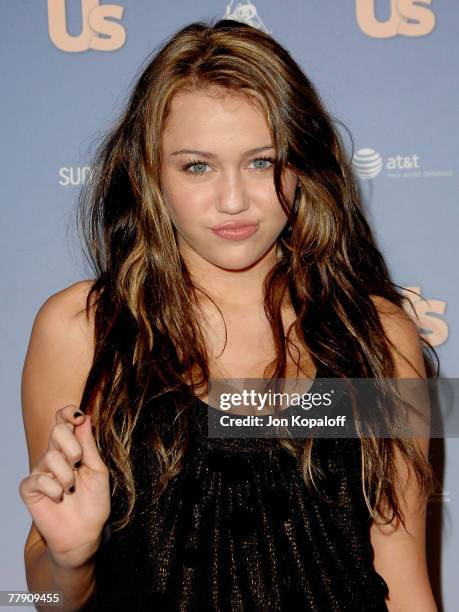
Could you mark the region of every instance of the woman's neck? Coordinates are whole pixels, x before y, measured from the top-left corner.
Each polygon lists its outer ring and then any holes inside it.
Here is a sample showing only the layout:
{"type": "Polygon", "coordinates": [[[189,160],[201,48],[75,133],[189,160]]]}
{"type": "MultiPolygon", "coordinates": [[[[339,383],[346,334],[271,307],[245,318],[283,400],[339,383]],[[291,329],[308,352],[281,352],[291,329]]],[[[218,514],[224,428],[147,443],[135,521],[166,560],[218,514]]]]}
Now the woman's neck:
{"type": "Polygon", "coordinates": [[[199,302],[203,301],[208,302],[202,292],[206,294],[222,309],[229,310],[245,308],[250,308],[257,311],[263,308],[263,281],[276,263],[276,244],[259,260],[247,268],[237,269],[222,268],[206,260],[190,249],[182,248],[181,253],[189,271],[193,284],[201,290],[197,292],[197,298],[199,302]]]}

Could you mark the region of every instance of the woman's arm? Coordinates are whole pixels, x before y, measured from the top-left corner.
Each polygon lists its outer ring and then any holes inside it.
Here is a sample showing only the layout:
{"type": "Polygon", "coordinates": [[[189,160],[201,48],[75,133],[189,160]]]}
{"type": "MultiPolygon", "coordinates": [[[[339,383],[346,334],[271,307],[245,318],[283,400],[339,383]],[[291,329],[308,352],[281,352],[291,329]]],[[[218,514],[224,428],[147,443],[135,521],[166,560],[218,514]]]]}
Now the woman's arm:
{"type": "MultiPolygon", "coordinates": [[[[418,487],[415,475],[411,474],[409,484],[400,502],[407,530],[400,524],[393,522],[385,526],[379,526],[373,523],[370,529],[371,542],[374,550],[374,568],[385,580],[389,589],[389,595],[386,603],[390,612],[438,612],[431,588],[427,567],[425,541],[426,537],[426,503],[421,508],[417,499],[418,487]]],[[[420,376],[406,360],[407,358],[425,379],[426,375],[417,325],[407,313],[383,298],[374,296],[373,299],[379,313],[381,323],[388,338],[397,348],[399,352],[394,349],[392,353],[395,360],[398,378],[419,378],[420,376]]],[[[404,490],[408,477],[408,468],[396,447],[396,462],[400,490],[404,490]]],[[[427,458],[429,447],[429,438],[415,438],[427,458]]]]}
{"type": "MultiPolygon", "coordinates": [[[[45,542],[41,539],[26,549],[24,557],[26,566],[27,581],[30,591],[62,592],[63,596],[63,605],[62,609],[66,612],[83,610],[89,612],[93,609],[95,590],[95,564],[93,559],[78,569],[59,567],[48,553],[48,549],[45,542]]],[[[45,605],[38,605],[36,610],[50,610],[55,609],[45,605]]]]}
{"type": "MultiPolygon", "coordinates": [[[[33,467],[47,449],[50,432],[55,422],[55,411],[70,403],[79,406],[83,389],[92,360],[93,343],[91,330],[84,315],[74,318],[74,314],[83,307],[90,284],[87,280],[71,286],[47,299],[40,309],[35,319],[23,368],[21,388],[22,409],[29,459],[29,470],[33,467]]],[[[84,606],[89,600],[94,590],[94,563],[90,560],[80,568],[64,568],[56,564],[50,554],[44,539],[32,521],[24,552],[27,585],[30,591],[63,591],[65,611],[89,609],[84,606]]],[[[41,606],[37,609],[52,609],[41,606]]]]}

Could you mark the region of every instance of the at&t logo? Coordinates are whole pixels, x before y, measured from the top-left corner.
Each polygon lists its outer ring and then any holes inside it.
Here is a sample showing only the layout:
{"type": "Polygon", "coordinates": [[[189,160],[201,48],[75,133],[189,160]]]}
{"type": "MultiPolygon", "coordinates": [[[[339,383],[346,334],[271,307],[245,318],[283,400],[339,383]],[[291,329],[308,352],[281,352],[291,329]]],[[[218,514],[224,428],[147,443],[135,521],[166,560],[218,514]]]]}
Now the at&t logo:
{"type": "Polygon", "coordinates": [[[390,5],[390,15],[388,19],[384,21],[379,21],[375,14],[375,10],[376,0],[356,0],[356,14],[357,22],[362,31],[369,36],[375,38],[391,38],[399,35],[411,37],[417,37],[426,35],[433,31],[436,21],[435,13],[425,5],[431,5],[432,0],[386,0],[390,5]]]}
{"type": "MultiPolygon", "coordinates": [[[[352,159],[352,166],[357,176],[363,180],[373,179],[379,175],[384,165],[383,157],[376,151],[370,148],[362,148],[355,153],[352,159]]],[[[397,154],[386,158],[385,165],[389,178],[399,178],[402,176],[406,178],[420,178],[422,175],[419,162],[420,158],[418,154],[406,155],[397,154]]],[[[435,173],[430,172],[424,172],[422,176],[430,176],[435,173]]]]}
{"type": "Polygon", "coordinates": [[[378,152],[371,148],[361,148],[355,152],[352,158],[352,167],[357,177],[362,180],[368,180],[376,178],[384,168],[386,171],[386,177],[390,179],[450,178],[454,176],[453,170],[442,170],[424,169],[419,155],[415,153],[408,155],[397,154],[389,156],[384,159],[378,152]]]}
{"type": "Polygon", "coordinates": [[[352,165],[355,172],[361,179],[373,179],[380,173],[383,166],[383,161],[381,155],[371,148],[362,148],[355,153],[352,159],[352,165]]]}
{"type": "Polygon", "coordinates": [[[56,47],[65,52],[82,52],[91,49],[99,51],[112,51],[118,49],[124,45],[126,38],[125,28],[117,20],[121,20],[124,10],[123,6],[112,4],[99,5],[99,0],[81,0],[82,27],[81,34],[74,36],[69,34],[67,29],[66,0],[48,0],[48,25],[50,39],[56,47]]]}

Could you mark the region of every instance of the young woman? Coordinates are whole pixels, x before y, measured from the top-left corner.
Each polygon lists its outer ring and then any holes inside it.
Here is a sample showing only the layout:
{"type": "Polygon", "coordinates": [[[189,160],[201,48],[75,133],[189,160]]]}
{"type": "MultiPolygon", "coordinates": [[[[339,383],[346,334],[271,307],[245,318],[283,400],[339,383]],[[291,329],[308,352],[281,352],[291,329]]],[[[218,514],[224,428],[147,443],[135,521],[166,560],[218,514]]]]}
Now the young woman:
{"type": "Polygon", "coordinates": [[[20,493],[34,520],[24,551],[29,589],[64,592],[66,610],[311,610],[319,612],[353,610],[436,610],[427,572],[424,540],[427,501],[434,483],[428,456],[428,439],[398,438],[219,439],[207,437],[208,378],[312,378],[314,387],[323,378],[425,378],[435,372],[428,349],[389,274],[364,216],[342,142],[313,85],[285,49],[262,31],[224,19],[214,24],[194,23],[182,29],[161,47],[141,74],[122,117],[103,142],[94,161],[94,174],[81,196],[79,217],[95,272],[94,280],[80,282],[48,298],[36,316],[23,373],[23,407],[31,474],[20,483],[20,493]]]}

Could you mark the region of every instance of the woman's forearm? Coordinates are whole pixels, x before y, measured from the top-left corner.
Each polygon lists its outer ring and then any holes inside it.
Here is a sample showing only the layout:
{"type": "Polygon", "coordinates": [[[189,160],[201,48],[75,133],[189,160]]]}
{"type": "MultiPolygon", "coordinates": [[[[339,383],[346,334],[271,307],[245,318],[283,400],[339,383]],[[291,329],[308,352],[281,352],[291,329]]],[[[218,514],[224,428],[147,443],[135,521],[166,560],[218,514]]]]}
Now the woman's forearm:
{"type": "MultiPolygon", "coordinates": [[[[63,606],[57,607],[64,612],[89,611],[93,609],[93,601],[95,593],[95,563],[94,558],[79,568],[64,568],[56,564],[50,555],[46,544],[39,542],[25,554],[25,561],[27,585],[30,591],[62,592],[63,606]]],[[[44,603],[36,605],[37,610],[47,610],[56,609],[55,605],[51,606],[44,603]]]]}

